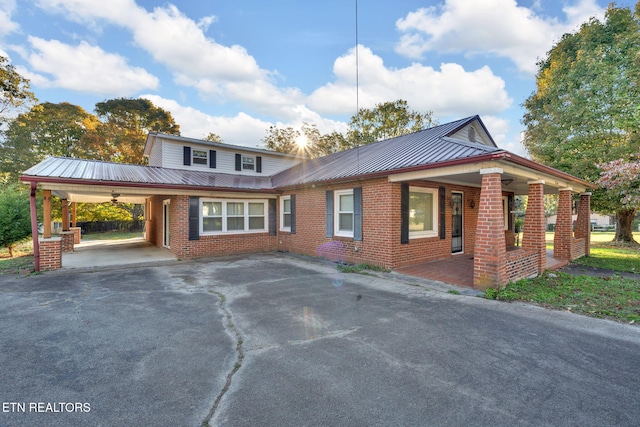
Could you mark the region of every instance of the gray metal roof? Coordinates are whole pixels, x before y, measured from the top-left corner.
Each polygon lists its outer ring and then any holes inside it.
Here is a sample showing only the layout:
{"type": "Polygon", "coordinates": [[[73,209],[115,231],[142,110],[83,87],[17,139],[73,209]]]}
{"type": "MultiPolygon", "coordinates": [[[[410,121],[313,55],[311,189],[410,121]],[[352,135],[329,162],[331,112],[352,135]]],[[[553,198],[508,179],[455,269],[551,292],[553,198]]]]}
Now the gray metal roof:
{"type": "Polygon", "coordinates": [[[272,178],[274,188],[323,181],[333,180],[402,169],[445,162],[474,157],[486,154],[504,151],[496,147],[482,144],[456,140],[448,137],[475,120],[479,120],[478,115],[406,135],[374,143],[312,160],[304,161],[300,164],[277,174],[272,178]]]}
{"type": "Polygon", "coordinates": [[[162,185],[180,187],[196,187],[245,190],[258,190],[271,189],[270,176],[260,177],[208,172],[145,166],[97,161],[91,160],[54,157],[49,157],[23,173],[23,180],[30,181],[29,177],[46,178],[41,181],[68,180],[84,184],[89,183],[95,185],[96,181],[106,183],[127,183],[135,186],[148,185],[153,186],[162,185]]]}

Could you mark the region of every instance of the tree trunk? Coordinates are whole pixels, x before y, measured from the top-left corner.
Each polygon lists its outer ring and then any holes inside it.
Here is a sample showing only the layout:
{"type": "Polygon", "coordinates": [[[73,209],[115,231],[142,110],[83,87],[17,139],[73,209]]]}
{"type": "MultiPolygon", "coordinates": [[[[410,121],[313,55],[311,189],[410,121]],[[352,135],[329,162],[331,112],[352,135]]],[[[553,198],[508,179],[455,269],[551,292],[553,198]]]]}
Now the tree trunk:
{"type": "Polygon", "coordinates": [[[613,241],[619,243],[636,243],[633,237],[632,230],[633,223],[635,215],[635,209],[628,209],[616,212],[616,233],[613,241]]]}

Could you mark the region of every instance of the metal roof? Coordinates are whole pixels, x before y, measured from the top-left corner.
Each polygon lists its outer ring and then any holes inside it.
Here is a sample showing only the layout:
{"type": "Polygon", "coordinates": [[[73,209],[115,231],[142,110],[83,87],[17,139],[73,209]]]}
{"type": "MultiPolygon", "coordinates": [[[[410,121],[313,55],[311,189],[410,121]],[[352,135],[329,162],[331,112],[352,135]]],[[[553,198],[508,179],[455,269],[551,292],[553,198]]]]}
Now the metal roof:
{"type": "Polygon", "coordinates": [[[477,115],[417,132],[363,146],[316,159],[305,161],[274,176],[273,181],[274,188],[323,181],[327,181],[391,171],[464,159],[504,151],[496,147],[483,144],[457,140],[449,137],[464,126],[476,120],[482,123],[477,115]]]}
{"type": "Polygon", "coordinates": [[[49,157],[23,173],[22,180],[27,181],[36,181],[51,182],[55,180],[76,181],[80,183],[90,183],[94,185],[101,183],[107,185],[111,183],[126,183],[136,186],[144,185],[155,186],[161,185],[177,187],[195,187],[246,190],[259,190],[272,189],[269,176],[260,177],[209,172],[155,167],[88,160],[56,157],[49,157]]]}

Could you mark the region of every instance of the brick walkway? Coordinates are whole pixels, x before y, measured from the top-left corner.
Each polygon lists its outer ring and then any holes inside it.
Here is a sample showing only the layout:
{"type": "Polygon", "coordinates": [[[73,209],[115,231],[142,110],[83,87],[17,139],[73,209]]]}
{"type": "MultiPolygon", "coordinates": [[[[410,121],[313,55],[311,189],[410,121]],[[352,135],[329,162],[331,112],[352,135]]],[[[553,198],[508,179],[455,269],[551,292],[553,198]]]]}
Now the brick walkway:
{"type": "MultiPolygon", "coordinates": [[[[423,278],[466,287],[473,287],[473,266],[474,268],[473,254],[460,254],[449,258],[400,268],[396,270],[400,273],[423,278]]],[[[547,259],[546,263],[547,269],[557,269],[567,264],[566,261],[557,260],[553,258],[553,251],[547,251],[547,259]]]]}

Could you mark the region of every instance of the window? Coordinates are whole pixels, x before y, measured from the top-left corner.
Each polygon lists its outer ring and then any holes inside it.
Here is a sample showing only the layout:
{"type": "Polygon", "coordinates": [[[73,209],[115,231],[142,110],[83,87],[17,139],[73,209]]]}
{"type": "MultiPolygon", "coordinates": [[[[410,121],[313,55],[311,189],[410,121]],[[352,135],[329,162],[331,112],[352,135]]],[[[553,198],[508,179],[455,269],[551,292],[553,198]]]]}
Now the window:
{"type": "Polygon", "coordinates": [[[208,163],[208,155],[207,151],[203,150],[192,149],[192,160],[193,164],[198,164],[207,165],[208,163]]]}
{"type": "Polygon", "coordinates": [[[354,225],[354,204],[353,189],[345,190],[335,191],[335,210],[336,208],[335,217],[335,236],[353,237],[354,225]]]}
{"type": "Polygon", "coordinates": [[[251,156],[247,156],[243,155],[242,158],[242,170],[255,170],[255,157],[251,156]]]}
{"type": "Polygon", "coordinates": [[[280,210],[281,214],[280,221],[280,230],[285,231],[291,231],[291,221],[292,215],[291,217],[292,212],[291,207],[291,196],[281,196],[280,210]]]}
{"type": "Polygon", "coordinates": [[[509,209],[508,196],[503,196],[502,199],[503,210],[504,230],[508,230],[509,220],[509,209]]]}
{"type": "Polygon", "coordinates": [[[267,200],[253,200],[249,201],[239,200],[205,200],[201,200],[201,234],[241,233],[262,232],[267,231],[268,217],[267,200]]]}
{"type": "Polygon", "coordinates": [[[433,237],[437,236],[437,209],[436,196],[437,190],[433,189],[416,187],[409,187],[409,238],[433,237]]]}

